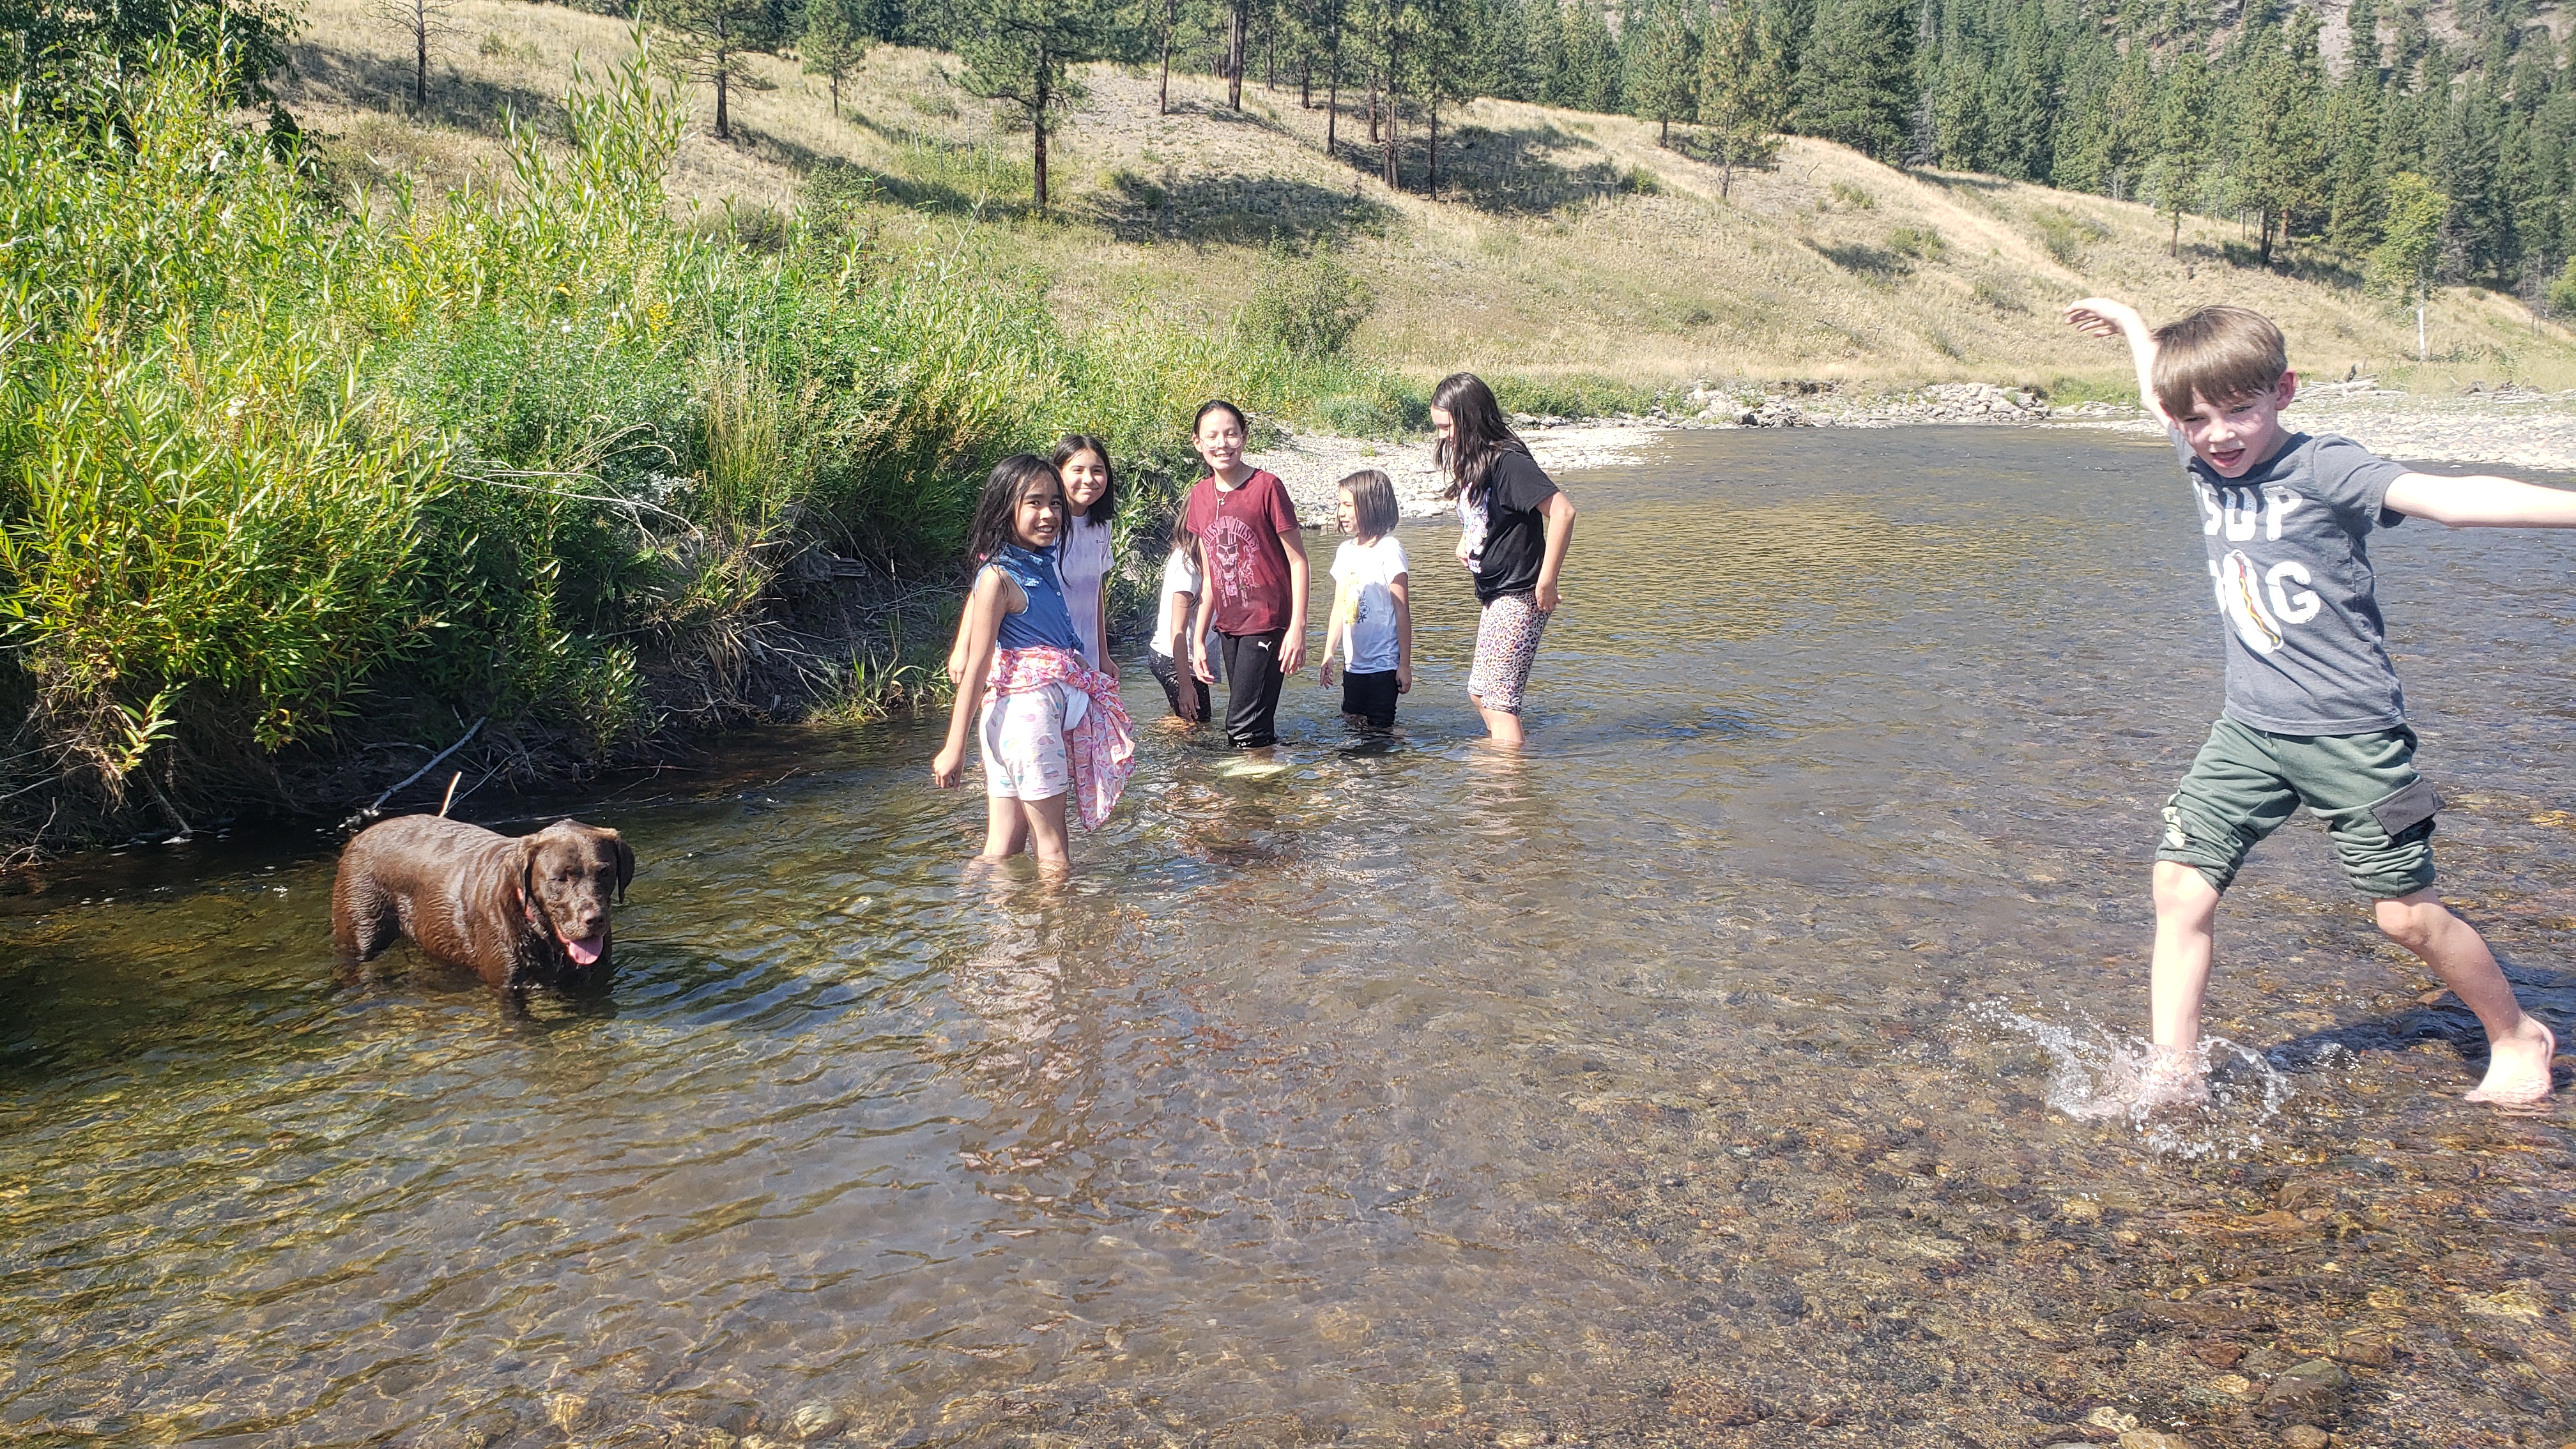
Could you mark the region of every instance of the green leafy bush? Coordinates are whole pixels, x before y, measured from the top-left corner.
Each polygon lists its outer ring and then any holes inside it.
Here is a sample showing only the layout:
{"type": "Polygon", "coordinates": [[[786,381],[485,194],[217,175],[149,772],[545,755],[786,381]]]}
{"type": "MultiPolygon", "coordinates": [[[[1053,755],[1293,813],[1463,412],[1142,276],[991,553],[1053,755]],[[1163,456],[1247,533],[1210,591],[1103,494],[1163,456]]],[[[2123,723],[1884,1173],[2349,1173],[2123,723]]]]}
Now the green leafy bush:
{"type": "Polygon", "coordinates": [[[1237,322],[1246,338],[1301,356],[1329,357],[1340,353],[1374,306],[1373,294],[1328,250],[1320,248],[1301,255],[1274,241],[1269,250],[1254,294],[1237,322]]]}
{"type": "Polygon", "coordinates": [[[2089,244],[2107,235],[2106,229],[2096,222],[2061,209],[2040,206],[2032,211],[2031,218],[2040,231],[2043,248],[2060,263],[2071,267],[2079,264],[2089,244]]]}

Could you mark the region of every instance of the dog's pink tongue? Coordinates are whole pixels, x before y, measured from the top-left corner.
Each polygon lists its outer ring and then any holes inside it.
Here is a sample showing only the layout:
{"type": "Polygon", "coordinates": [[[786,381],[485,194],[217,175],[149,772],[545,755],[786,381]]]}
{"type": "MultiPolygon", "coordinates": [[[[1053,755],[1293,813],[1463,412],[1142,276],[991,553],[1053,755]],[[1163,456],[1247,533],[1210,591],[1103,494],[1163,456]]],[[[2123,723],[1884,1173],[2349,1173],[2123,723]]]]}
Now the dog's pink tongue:
{"type": "Polygon", "coordinates": [[[597,962],[601,954],[600,939],[595,937],[584,940],[565,939],[564,944],[571,958],[578,964],[586,966],[597,962]]]}

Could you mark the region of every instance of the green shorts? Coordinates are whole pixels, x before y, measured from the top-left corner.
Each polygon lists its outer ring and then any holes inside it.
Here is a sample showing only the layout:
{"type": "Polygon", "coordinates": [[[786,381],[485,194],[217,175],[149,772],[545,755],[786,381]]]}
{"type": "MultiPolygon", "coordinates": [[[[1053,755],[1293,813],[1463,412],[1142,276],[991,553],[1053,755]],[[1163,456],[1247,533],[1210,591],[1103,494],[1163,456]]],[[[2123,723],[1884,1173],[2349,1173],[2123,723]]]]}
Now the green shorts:
{"type": "Polygon", "coordinates": [[[2417,738],[2407,727],[2350,735],[2303,736],[2272,734],[2222,717],[2214,726],[2180,785],[2163,807],[2163,833],[2156,859],[2191,865],[2217,890],[2224,892],[2252,847],[2279,827],[2303,804],[2326,824],[2344,874],[2366,895],[2389,899],[2427,888],[2436,880],[2431,843],[2438,800],[2412,764],[2417,738]]]}

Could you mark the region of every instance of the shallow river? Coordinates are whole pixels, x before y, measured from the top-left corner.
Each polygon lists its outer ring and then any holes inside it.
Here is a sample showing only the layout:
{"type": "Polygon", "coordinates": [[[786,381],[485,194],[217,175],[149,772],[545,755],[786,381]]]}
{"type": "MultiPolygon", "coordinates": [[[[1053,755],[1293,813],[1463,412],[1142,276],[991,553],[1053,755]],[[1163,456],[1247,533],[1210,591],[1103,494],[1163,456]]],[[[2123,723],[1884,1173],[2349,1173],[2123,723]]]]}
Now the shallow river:
{"type": "MultiPolygon", "coordinates": [[[[1639,466],[1571,479],[1583,510],[1563,615],[1541,651],[1524,762],[1485,758],[1461,689],[1474,617],[1446,528],[1411,524],[1421,669],[1392,750],[1349,751],[1322,689],[1290,686],[1285,772],[1238,777],[1205,741],[1150,729],[1126,804],[1105,832],[1077,839],[1074,888],[966,878],[983,803],[926,785],[939,721],[776,737],[573,807],[638,849],[612,999],[506,1015],[482,989],[399,950],[361,977],[334,971],[323,842],[227,843],[85,865],[0,903],[0,1438],[247,1444],[695,1444],[832,1430],[854,1444],[2049,1444],[2162,1428],[2196,1445],[2267,1445],[2301,1421],[2355,1444],[2558,1444],[2576,1435],[2576,1149],[2567,1105],[2516,1118],[2462,1104],[2484,1061],[2475,1021],[2375,933],[2305,817],[2260,850],[2221,916],[2219,1103],[2204,1117],[2137,1124],[2103,1106],[2144,1014],[2145,882],[2157,811],[2218,705],[2217,637],[2193,506],[2163,448],[2050,430],[1683,434],[1639,466]]],[[[2576,1043],[2575,538],[2410,526],[2379,537],[2382,591],[2443,813],[2443,876],[2534,1006],[2576,1043]]],[[[1141,720],[1161,705],[1140,664],[1127,695],[1141,720]]]]}

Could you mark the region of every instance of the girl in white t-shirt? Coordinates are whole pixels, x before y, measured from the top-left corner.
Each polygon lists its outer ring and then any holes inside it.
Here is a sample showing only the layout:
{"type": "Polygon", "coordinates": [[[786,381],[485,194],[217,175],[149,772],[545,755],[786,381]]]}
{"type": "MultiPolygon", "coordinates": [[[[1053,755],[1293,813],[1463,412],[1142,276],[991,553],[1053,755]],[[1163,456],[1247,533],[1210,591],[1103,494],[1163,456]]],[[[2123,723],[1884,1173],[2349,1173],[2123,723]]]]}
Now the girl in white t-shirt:
{"type": "MultiPolygon", "coordinates": [[[[1185,511],[1174,515],[1170,549],[1163,575],[1154,634],[1150,641],[1150,667],[1166,694],[1173,716],[1190,724],[1207,718],[1211,712],[1208,683],[1190,675],[1187,655],[1174,659],[1195,616],[1203,581],[1197,560],[1197,536],[1187,527],[1185,511]]],[[[1205,642],[1213,673],[1217,669],[1220,654],[1213,629],[1205,642]]]]}
{"type": "Polygon", "coordinates": [[[1345,661],[1343,712],[1350,724],[1372,731],[1391,730],[1398,696],[1409,692],[1412,682],[1408,561],[1402,545],[1393,535],[1397,511],[1391,480],[1382,470],[1363,470],[1340,480],[1337,511],[1340,528],[1351,537],[1339,546],[1330,570],[1335,583],[1335,598],[1323,650],[1320,682],[1328,688],[1333,681],[1333,662],[1337,649],[1345,661]]]}
{"type": "Polygon", "coordinates": [[[1063,482],[1070,516],[1058,547],[1058,570],[1074,626],[1090,665],[1115,681],[1119,672],[1106,647],[1107,583],[1113,564],[1113,536],[1117,502],[1114,473],[1105,443],[1090,435],[1068,434],[1055,448],[1051,457],[1063,482]]]}

